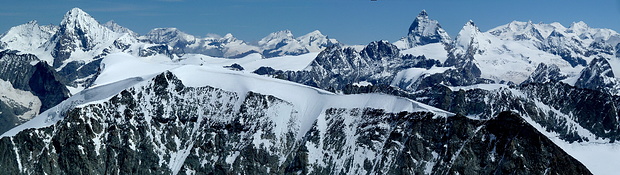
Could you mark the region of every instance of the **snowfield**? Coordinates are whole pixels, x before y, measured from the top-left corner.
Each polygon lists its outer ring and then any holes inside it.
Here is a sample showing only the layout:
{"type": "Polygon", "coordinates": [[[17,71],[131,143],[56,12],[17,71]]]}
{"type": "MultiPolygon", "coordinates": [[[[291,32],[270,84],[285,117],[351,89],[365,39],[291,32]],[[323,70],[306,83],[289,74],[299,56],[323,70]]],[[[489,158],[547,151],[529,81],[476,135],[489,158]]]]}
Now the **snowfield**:
{"type": "Polygon", "coordinates": [[[302,114],[299,120],[301,123],[297,138],[300,139],[303,134],[308,131],[317,118],[328,108],[370,108],[381,109],[395,113],[403,111],[415,112],[420,111],[432,112],[440,116],[448,117],[454,114],[414,101],[404,98],[381,94],[369,94],[339,95],[323,90],[283,80],[276,79],[240,71],[235,71],[224,68],[220,64],[182,65],[179,62],[156,57],[146,58],[140,58],[124,53],[118,53],[107,56],[102,62],[102,71],[94,86],[84,90],[38,116],[28,122],[17,127],[3,134],[2,136],[12,136],[25,129],[46,127],[54,124],[62,119],[62,113],[74,107],[103,102],[127,88],[141,84],[146,83],[155,76],[166,71],[170,71],[180,79],[185,86],[196,87],[209,86],[246,95],[250,91],[266,95],[271,95],[291,103],[295,106],[295,110],[302,114]]]}

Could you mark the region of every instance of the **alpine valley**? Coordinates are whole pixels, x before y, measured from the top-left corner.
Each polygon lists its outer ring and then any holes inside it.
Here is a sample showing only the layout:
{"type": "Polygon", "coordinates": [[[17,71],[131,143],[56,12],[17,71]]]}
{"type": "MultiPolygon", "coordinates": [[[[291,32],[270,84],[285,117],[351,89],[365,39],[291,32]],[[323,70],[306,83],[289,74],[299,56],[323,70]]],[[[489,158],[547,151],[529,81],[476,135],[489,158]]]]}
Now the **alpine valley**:
{"type": "Polygon", "coordinates": [[[395,42],[376,41],[363,46],[343,44],[316,31],[296,38],[289,30],[275,32],[255,43],[244,42],[230,34],[220,37],[197,37],[173,28],[158,28],[141,35],[112,21],[102,24],[81,9],[75,8],[67,12],[59,25],[39,25],[35,20],[12,28],[0,36],[0,134],[0,174],[612,174],[620,172],[620,95],[620,48],[620,34],[612,30],[592,28],[583,22],[572,23],[568,28],[558,23],[550,24],[514,21],[485,32],[479,30],[473,21],[468,21],[454,39],[424,10],[416,17],[404,37],[395,42]]]}

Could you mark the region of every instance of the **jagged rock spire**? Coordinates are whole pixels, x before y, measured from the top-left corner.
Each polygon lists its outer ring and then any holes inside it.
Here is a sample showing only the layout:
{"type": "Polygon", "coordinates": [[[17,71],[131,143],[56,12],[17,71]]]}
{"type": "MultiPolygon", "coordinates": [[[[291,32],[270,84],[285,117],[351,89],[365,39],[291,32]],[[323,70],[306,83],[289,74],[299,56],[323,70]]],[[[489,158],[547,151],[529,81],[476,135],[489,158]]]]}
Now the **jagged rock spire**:
{"type": "Polygon", "coordinates": [[[451,43],[449,35],[445,31],[439,24],[438,21],[430,19],[427,12],[423,9],[418,15],[410,26],[408,31],[408,35],[398,42],[406,43],[404,47],[409,48],[421,45],[436,43],[443,43],[447,44],[451,43]]]}

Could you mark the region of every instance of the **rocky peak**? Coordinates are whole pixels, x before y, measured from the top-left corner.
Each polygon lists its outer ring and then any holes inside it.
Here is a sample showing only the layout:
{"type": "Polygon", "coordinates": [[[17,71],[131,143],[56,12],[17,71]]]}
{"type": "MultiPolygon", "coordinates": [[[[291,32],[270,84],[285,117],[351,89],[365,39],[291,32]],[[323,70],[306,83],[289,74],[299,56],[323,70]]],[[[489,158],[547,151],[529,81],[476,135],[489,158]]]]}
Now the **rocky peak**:
{"type": "Polygon", "coordinates": [[[62,21],[61,22],[61,26],[69,26],[69,27],[77,25],[79,25],[98,24],[98,22],[92,17],[90,15],[79,8],[73,8],[65,14],[62,21]]]}
{"type": "Polygon", "coordinates": [[[135,37],[139,36],[139,34],[134,32],[131,30],[125,27],[121,26],[113,20],[109,21],[104,24],[103,25],[109,29],[115,32],[120,33],[125,33],[130,34],[130,35],[135,37]]]}
{"type": "Polygon", "coordinates": [[[449,36],[445,30],[440,26],[438,21],[430,19],[426,11],[424,9],[414,20],[410,26],[408,31],[408,35],[406,37],[402,38],[400,42],[405,42],[405,48],[411,48],[416,46],[429,44],[436,43],[442,43],[447,44],[451,42],[449,36]]]}
{"type": "Polygon", "coordinates": [[[270,34],[258,42],[259,46],[263,51],[263,57],[273,57],[285,55],[298,55],[310,52],[307,48],[303,47],[299,41],[295,39],[291,31],[289,30],[285,30],[276,32],[270,34]]]}
{"type": "Polygon", "coordinates": [[[28,52],[39,48],[43,46],[52,36],[59,28],[55,26],[40,26],[35,19],[27,23],[13,27],[8,31],[0,36],[0,43],[5,46],[1,49],[5,49],[18,50],[24,52],[28,52]]]}
{"type": "Polygon", "coordinates": [[[307,34],[297,38],[297,39],[302,46],[308,49],[308,51],[313,52],[317,52],[322,50],[330,46],[339,44],[337,40],[333,39],[331,39],[327,36],[322,34],[318,29],[307,34]]]}
{"type": "Polygon", "coordinates": [[[75,50],[81,50],[85,52],[91,51],[96,46],[102,43],[106,43],[110,40],[115,39],[120,35],[102,25],[87,13],[78,8],[74,8],[67,12],[61,22],[59,30],[53,37],[50,45],[54,47],[51,55],[55,58],[54,63],[54,67],[56,68],[64,66],[64,60],[68,59],[75,50]]]}
{"type": "Polygon", "coordinates": [[[585,32],[591,28],[584,22],[582,21],[578,21],[580,22],[575,22],[571,24],[571,25],[567,30],[567,32],[572,33],[581,33],[585,32]]]}
{"type": "Polygon", "coordinates": [[[460,31],[457,36],[454,44],[455,48],[454,54],[457,55],[463,55],[468,54],[473,55],[478,48],[477,49],[479,42],[480,38],[483,34],[479,29],[474,23],[471,19],[463,27],[460,31]]]}
{"type": "Polygon", "coordinates": [[[617,95],[620,91],[618,84],[620,83],[615,77],[614,73],[610,64],[605,58],[595,58],[589,63],[587,67],[583,69],[580,76],[575,84],[577,87],[597,90],[601,90],[617,95]]]}
{"type": "Polygon", "coordinates": [[[545,39],[544,38],[541,33],[538,29],[535,24],[534,25],[531,21],[525,22],[518,21],[514,21],[508,24],[498,27],[489,31],[489,33],[500,38],[504,40],[517,40],[515,41],[524,40],[535,40],[539,42],[545,39]]]}
{"type": "Polygon", "coordinates": [[[396,57],[400,55],[399,50],[396,46],[392,44],[387,41],[381,40],[383,41],[376,41],[372,42],[367,46],[360,52],[361,55],[374,60],[382,60],[396,57]]]}
{"type": "Polygon", "coordinates": [[[113,32],[102,25],[87,13],[78,8],[74,8],[67,12],[60,23],[60,27],[63,33],[65,34],[84,35],[88,37],[92,40],[97,39],[104,39],[105,35],[113,32]]]}
{"type": "Polygon", "coordinates": [[[529,76],[527,80],[526,80],[521,84],[534,83],[539,83],[556,82],[564,79],[568,77],[567,76],[562,74],[558,66],[553,64],[548,65],[543,63],[540,63],[537,67],[535,71],[529,76]]]}
{"type": "Polygon", "coordinates": [[[468,48],[472,43],[477,36],[481,34],[481,32],[477,26],[476,26],[472,20],[469,20],[463,27],[458,34],[456,38],[456,46],[462,48],[468,48]]]}
{"type": "Polygon", "coordinates": [[[147,33],[144,37],[145,38],[150,41],[154,43],[161,44],[168,44],[172,46],[179,46],[189,44],[196,42],[196,37],[189,34],[183,32],[176,28],[155,28],[147,33]]]}
{"type": "Polygon", "coordinates": [[[271,33],[267,36],[261,39],[258,43],[260,46],[269,48],[273,48],[280,43],[284,43],[286,42],[293,41],[294,39],[292,32],[289,30],[284,30],[280,31],[271,33]]]}

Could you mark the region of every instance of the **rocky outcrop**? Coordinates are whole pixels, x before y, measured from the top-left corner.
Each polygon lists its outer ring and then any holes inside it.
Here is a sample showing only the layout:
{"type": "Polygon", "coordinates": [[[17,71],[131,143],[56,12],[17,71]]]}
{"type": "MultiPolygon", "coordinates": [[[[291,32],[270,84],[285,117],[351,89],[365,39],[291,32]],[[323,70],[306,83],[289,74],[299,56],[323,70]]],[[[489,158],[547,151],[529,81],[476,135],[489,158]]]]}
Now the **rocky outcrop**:
{"type": "Polygon", "coordinates": [[[529,76],[527,80],[526,80],[521,84],[534,83],[542,83],[553,82],[557,82],[566,78],[567,78],[567,76],[562,74],[558,66],[556,65],[547,65],[543,63],[540,63],[537,67],[535,71],[529,76]]]}
{"type": "Polygon", "coordinates": [[[414,20],[410,26],[408,32],[407,36],[394,43],[402,49],[414,48],[413,47],[436,43],[441,43],[446,46],[448,46],[452,43],[451,39],[445,30],[440,26],[438,21],[430,19],[426,11],[424,9],[414,20]]]}
{"type": "Polygon", "coordinates": [[[412,112],[390,113],[382,110],[369,108],[329,108],[315,120],[310,130],[301,138],[295,138],[295,132],[299,131],[296,121],[299,114],[294,110],[275,113],[271,110],[281,111],[296,105],[273,96],[250,92],[244,96],[212,87],[185,87],[171,72],[159,75],[147,84],[127,89],[104,102],[80,106],[63,113],[65,118],[52,126],[24,130],[16,135],[0,139],[0,166],[6,173],[23,174],[232,174],[248,172],[263,174],[369,174],[383,173],[394,174],[438,173],[457,174],[522,173],[547,172],[561,174],[591,174],[584,166],[564,152],[543,135],[514,113],[500,113],[498,117],[488,120],[474,120],[463,116],[443,117],[430,112],[412,112]]]}
{"type": "Polygon", "coordinates": [[[606,92],[616,95],[620,94],[620,80],[616,79],[613,71],[611,66],[608,61],[604,58],[599,58],[592,60],[588,66],[582,70],[581,75],[576,82],[574,86],[596,90],[600,90],[606,92]]]}
{"type": "Polygon", "coordinates": [[[44,62],[40,62],[36,56],[29,54],[18,54],[11,51],[0,52],[0,67],[4,67],[0,71],[0,80],[8,82],[7,87],[2,87],[2,95],[0,107],[3,111],[0,116],[3,121],[0,125],[0,132],[4,132],[14,127],[19,124],[23,123],[39,113],[48,109],[58,104],[62,101],[68,98],[70,94],[68,89],[60,82],[55,70],[44,62]],[[19,102],[24,100],[22,100],[14,98],[26,99],[31,102],[19,102]],[[19,94],[8,95],[4,93],[17,93],[19,94]],[[25,114],[33,109],[34,113],[25,114]]]}

